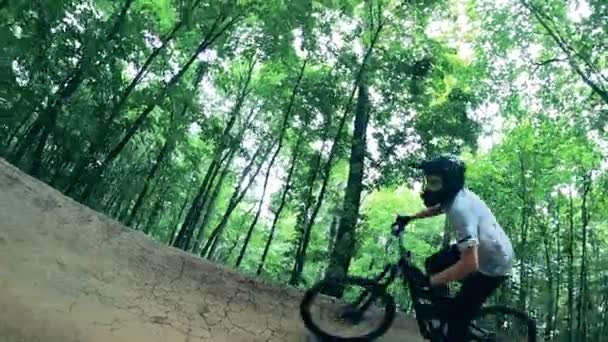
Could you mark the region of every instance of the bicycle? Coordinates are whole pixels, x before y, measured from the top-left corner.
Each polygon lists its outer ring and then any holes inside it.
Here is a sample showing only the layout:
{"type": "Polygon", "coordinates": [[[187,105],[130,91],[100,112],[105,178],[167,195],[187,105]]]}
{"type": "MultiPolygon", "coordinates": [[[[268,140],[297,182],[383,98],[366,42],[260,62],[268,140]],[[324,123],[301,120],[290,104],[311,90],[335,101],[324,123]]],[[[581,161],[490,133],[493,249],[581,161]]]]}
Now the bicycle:
{"type": "MultiPolygon", "coordinates": [[[[306,291],[300,305],[300,315],[306,327],[322,341],[343,341],[354,342],[371,341],[385,334],[391,326],[395,318],[396,306],[393,296],[387,292],[387,288],[399,275],[402,279],[407,286],[413,303],[416,320],[420,333],[423,338],[432,342],[440,342],[445,341],[447,323],[440,317],[445,317],[441,308],[449,308],[450,300],[454,299],[448,295],[440,295],[428,288],[423,288],[415,282],[416,277],[422,275],[422,271],[413,264],[411,258],[412,253],[403,246],[403,233],[397,236],[400,257],[397,263],[386,264],[382,272],[374,278],[367,278],[352,276],[347,276],[341,279],[325,279],[318,282],[306,291]],[[329,318],[352,325],[357,325],[364,321],[366,313],[377,299],[382,299],[383,307],[379,309],[384,314],[380,324],[370,332],[359,334],[353,337],[340,337],[321,328],[312,320],[311,305],[315,298],[329,289],[336,288],[344,288],[348,285],[356,285],[364,289],[353,304],[347,305],[329,318]]],[[[536,342],[536,322],[525,313],[509,307],[500,305],[483,306],[469,325],[467,340],[479,342],[494,342],[511,341],[536,342]],[[510,327],[522,334],[522,339],[514,338],[506,332],[510,327]],[[516,323],[508,323],[504,317],[515,318],[516,323]],[[497,314],[498,318],[488,319],[497,314]]]]}

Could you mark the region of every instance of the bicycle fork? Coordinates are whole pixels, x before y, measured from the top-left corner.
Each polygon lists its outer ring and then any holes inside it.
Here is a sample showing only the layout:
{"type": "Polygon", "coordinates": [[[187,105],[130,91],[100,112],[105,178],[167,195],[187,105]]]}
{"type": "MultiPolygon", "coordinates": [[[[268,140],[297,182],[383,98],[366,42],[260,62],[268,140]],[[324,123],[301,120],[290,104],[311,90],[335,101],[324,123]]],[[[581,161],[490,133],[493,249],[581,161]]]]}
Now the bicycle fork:
{"type": "Polygon", "coordinates": [[[374,282],[378,285],[371,287],[371,290],[375,292],[370,294],[370,290],[366,290],[359,296],[354,305],[357,309],[358,312],[362,315],[369,307],[373,303],[377,296],[377,293],[384,291],[386,291],[387,287],[393,282],[396,276],[397,271],[397,267],[394,265],[387,265],[384,269],[379,275],[374,278],[374,282]],[[388,273],[388,278],[382,282],[382,280],[388,273]]]}

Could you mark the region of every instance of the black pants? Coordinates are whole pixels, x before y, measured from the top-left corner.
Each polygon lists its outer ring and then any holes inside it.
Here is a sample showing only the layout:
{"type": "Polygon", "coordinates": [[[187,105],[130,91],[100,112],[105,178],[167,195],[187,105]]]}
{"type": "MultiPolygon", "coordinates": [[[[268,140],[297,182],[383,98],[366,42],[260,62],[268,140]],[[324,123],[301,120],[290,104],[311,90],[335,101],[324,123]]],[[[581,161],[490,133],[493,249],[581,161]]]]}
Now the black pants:
{"type": "MultiPolygon", "coordinates": [[[[448,342],[464,342],[466,337],[468,325],[483,304],[505,280],[505,277],[491,277],[477,272],[468,276],[462,280],[462,287],[450,303],[449,307],[443,309],[443,315],[448,324],[448,342]]],[[[425,267],[428,275],[438,273],[455,264],[460,258],[460,253],[456,246],[453,245],[432,255],[425,260],[425,267]]],[[[439,290],[443,292],[447,293],[447,286],[439,290]]]]}

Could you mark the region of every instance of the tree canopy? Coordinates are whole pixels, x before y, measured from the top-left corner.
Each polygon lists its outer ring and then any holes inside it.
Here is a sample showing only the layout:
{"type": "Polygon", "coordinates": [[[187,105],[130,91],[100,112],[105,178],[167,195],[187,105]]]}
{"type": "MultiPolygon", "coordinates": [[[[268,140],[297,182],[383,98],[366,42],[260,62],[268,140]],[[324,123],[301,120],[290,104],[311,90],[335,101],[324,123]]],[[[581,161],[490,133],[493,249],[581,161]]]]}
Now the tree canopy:
{"type": "MultiPolygon", "coordinates": [[[[531,312],[547,341],[601,341],[608,336],[608,142],[608,3],[598,0],[502,0],[398,1],[394,0],[338,1],[79,0],[31,1],[0,1],[0,156],[71,197],[161,241],[207,259],[294,286],[305,287],[327,275],[346,274],[371,275],[392,256],[384,253],[394,215],[421,209],[419,176],[407,167],[409,161],[443,152],[460,154],[467,161],[467,186],[486,200],[513,241],[517,259],[513,274],[493,300],[531,312]]],[[[440,217],[415,223],[407,242],[420,263],[450,237],[440,217]]],[[[401,308],[408,310],[408,295],[396,287],[401,308]]]]}

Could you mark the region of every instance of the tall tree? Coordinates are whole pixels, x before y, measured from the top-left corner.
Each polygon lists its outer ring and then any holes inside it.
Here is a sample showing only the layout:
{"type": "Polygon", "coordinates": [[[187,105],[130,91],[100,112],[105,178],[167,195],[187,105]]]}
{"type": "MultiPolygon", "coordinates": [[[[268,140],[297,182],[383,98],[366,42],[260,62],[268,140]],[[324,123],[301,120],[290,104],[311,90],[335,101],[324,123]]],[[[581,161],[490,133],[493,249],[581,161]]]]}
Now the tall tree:
{"type": "MultiPolygon", "coordinates": [[[[359,90],[354,122],[354,129],[349,162],[349,172],[342,210],[336,236],[336,243],[330,254],[329,265],[326,271],[326,277],[336,277],[340,278],[346,275],[354,252],[356,236],[356,229],[359,216],[359,212],[363,185],[367,129],[370,111],[368,93],[366,86],[363,82],[359,84],[359,90]]],[[[339,293],[330,293],[333,295],[339,295],[339,293]]]]}
{"type": "Polygon", "coordinates": [[[270,151],[274,148],[276,141],[266,148],[260,145],[256,150],[248,164],[242,171],[233,193],[229,201],[228,206],[220,221],[211,233],[201,252],[201,256],[205,256],[209,258],[212,256],[221,238],[221,235],[225,228],[231,215],[243,198],[253,183],[270,151]],[[261,153],[260,161],[256,160],[261,153]],[[255,169],[252,174],[250,174],[251,170],[255,167],[255,169]],[[245,185],[243,186],[247,177],[249,178],[245,185]],[[254,166],[257,161],[258,165],[254,166]]]}
{"type": "MultiPolygon", "coordinates": [[[[169,45],[188,20],[187,16],[178,21],[167,35],[162,39],[162,43],[153,49],[135,76],[127,86],[118,94],[113,94],[111,101],[113,104],[106,119],[107,125],[112,125],[123,109],[129,98],[148,72],[154,61],[169,45]]],[[[99,130],[94,139],[90,143],[74,169],[72,173],[72,180],[65,191],[71,194],[73,187],[77,185],[91,160],[90,160],[101,148],[107,144],[107,137],[104,130],[99,130]]],[[[184,13],[190,13],[196,9],[201,1],[195,0],[184,13]]],[[[104,113],[99,113],[99,115],[105,117],[104,113]]]]}
{"type": "Polygon", "coordinates": [[[59,89],[50,102],[39,114],[37,119],[28,131],[28,135],[21,147],[14,155],[13,162],[18,164],[24,153],[27,146],[25,142],[34,143],[35,137],[38,137],[35,147],[32,164],[29,172],[34,175],[38,175],[41,166],[43,154],[49,135],[54,128],[56,124],[58,113],[64,105],[77,90],[89,74],[93,65],[101,63],[101,59],[97,58],[99,46],[103,46],[103,42],[112,42],[117,38],[119,31],[125,20],[126,15],[134,0],[125,0],[122,6],[116,15],[116,18],[105,35],[90,43],[90,46],[83,47],[84,53],[77,66],[62,82],[59,89]]]}
{"type": "Polygon", "coordinates": [[[591,175],[588,173],[583,171],[583,182],[581,212],[581,227],[582,231],[581,250],[581,262],[579,280],[579,286],[577,306],[577,340],[587,340],[588,336],[587,325],[587,309],[589,305],[587,277],[587,269],[588,261],[587,246],[588,242],[587,239],[588,233],[589,215],[588,204],[591,191],[591,175]]]}
{"type": "Polygon", "coordinates": [[[342,116],[339,122],[337,132],[327,160],[324,167],[323,172],[324,178],[314,206],[310,215],[306,210],[306,214],[303,227],[302,237],[300,238],[293,268],[289,283],[292,285],[298,285],[303,270],[312,227],[324,199],[332,168],[334,159],[338,152],[338,147],[346,121],[349,116],[355,93],[363,77],[367,63],[371,56],[375,45],[386,22],[383,18],[374,29],[371,40],[356,74],[354,85],[342,116]]]}
{"type": "Polygon", "coordinates": [[[294,174],[302,143],[303,137],[303,130],[299,130],[298,137],[292,148],[292,150],[289,167],[284,183],[278,205],[274,213],[274,217],[272,221],[268,237],[266,241],[259,265],[256,272],[257,276],[261,274],[271,245],[274,238],[280,216],[284,209],[287,202],[287,198],[293,185],[292,182],[292,178],[294,174]]]}
{"type": "Polygon", "coordinates": [[[232,149],[230,153],[221,172],[218,180],[217,180],[206,206],[204,214],[198,229],[196,237],[191,248],[194,254],[199,254],[202,246],[203,237],[212,215],[214,214],[217,202],[218,197],[224,185],[224,182],[229,173],[233,158],[236,154],[236,149],[232,149]]]}
{"type": "Polygon", "coordinates": [[[166,139],[156,157],[154,163],[145,179],[144,184],[136,199],[132,209],[125,223],[127,225],[131,225],[139,212],[144,201],[144,199],[147,194],[153,178],[155,177],[165,161],[171,155],[176,143],[176,131],[179,127],[178,123],[185,114],[187,108],[185,105],[182,111],[177,118],[175,117],[172,118],[172,125],[168,131],[165,139],[166,139]]]}
{"type": "MultiPolygon", "coordinates": [[[[183,224],[174,243],[175,247],[186,249],[193,233],[198,223],[199,218],[208,198],[207,194],[215,176],[223,163],[232,152],[225,153],[226,146],[229,144],[232,130],[239,116],[245,100],[250,91],[250,84],[255,64],[255,59],[251,59],[249,64],[247,72],[238,93],[235,105],[231,112],[229,119],[225,127],[214,152],[213,158],[208,167],[202,183],[197,194],[194,198],[183,224]]],[[[246,122],[251,118],[256,109],[252,107],[246,122]]],[[[238,136],[242,136],[241,132],[238,136]]]]}
{"type": "Polygon", "coordinates": [[[282,149],[290,120],[293,106],[298,90],[308,62],[308,57],[303,63],[292,91],[290,99],[284,114],[279,133],[277,148],[271,158],[269,163],[264,182],[262,193],[255,216],[248,230],[240,252],[235,265],[238,269],[245,254],[254,229],[260,216],[263,203],[267,188],[271,170],[278,156],[282,149]]]}
{"type": "Polygon", "coordinates": [[[603,75],[601,71],[582,53],[569,44],[559,31],[552,19],[547,13],[537,6],[526,0],[521,0],[525,7],[528,8],[534,17],[540,24],[554,41],[562,52],[566,55],[567,60],[572,69],[595,94],[601,98],[604,103],[608,104],[608,91],[601,81],[608,82],[608,76],[603,75]]]}
{"type": "Polygon", "coordinates": [[[167,94],[169,90],[177,84],[196,60],[199,55],[208,48],[222,35],[229,29],[240,19],[237,15],[231,18],[223,13],[216,18],[212,27],[204,36],[196,49],[187,61],[175,75],[161,88],[160,92],[140,113],[127,130],[120,141],[116,145],[110,149],[98,168],[93,173],[92,181],[88,182],[80,198],[85,202],[91,194],[96,184],[98,179],[110,165],[118,156],[125,146],[140,129],[150,114],[167,94]]]}

